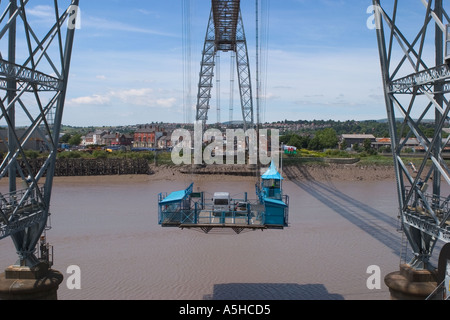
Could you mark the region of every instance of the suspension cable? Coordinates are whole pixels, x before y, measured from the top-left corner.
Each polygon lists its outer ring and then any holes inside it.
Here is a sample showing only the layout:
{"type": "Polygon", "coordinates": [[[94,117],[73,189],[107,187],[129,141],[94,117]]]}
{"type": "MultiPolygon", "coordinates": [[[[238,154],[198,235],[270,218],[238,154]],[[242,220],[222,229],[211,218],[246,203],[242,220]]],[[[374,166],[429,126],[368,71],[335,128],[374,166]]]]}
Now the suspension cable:
{"type": "Polygon", "coordinates": [[[217,118],[217,124],[219,125],[221,122],[221,72],[221,67],[220,58],[221,56],[219,50],[216,54],[216,67],[215,65],[216,71],[216,90],[217,94],[216,98],[217,118]]]}
{"type": "Polygon", "coordinates": [[[265,118],[267,105],[267,100],[268,66],[268,56],[269,52],[268,48],[269,40],[270,18],[270,0],[261,0],[261,5],[260,12],[261,18],[260,47],[260,73],[261,73],[260,77],[262,82],[260,90],[261,90],[261,98],[262,98],[260,110],[261,114],[259,119],[263,122],[265,122],[265,118]]]}
{"type": "Polygon", "coordinates": [[[183,107],[184,123],[191,123],[192,103],[192,83],[191,79],[192,73],[192,54],[191,31],[191,17],[192,15],[191,0],[183,0],[182,7],[182,28],[183,66],[183,107]]]}
{"type": "Polygon", "coordinates": [[[259,4],[260,0],[255,0],[256,2],[256,91],[257,119],[257,125],[259,129],[260,121],[260,76],[259,74],[260,70],[259,59],[260,52],[259,26],[260,22],[259,14],[260,16],[259,8],[259,4]]]}
{"type": "Polygon", "coordinates": [[[229,121],[230,125],[231,125],[234,119],[234,90],[235,74],[234,70],[236,62],[236,55],[234,51],[231,52],[230,67],[230,91],[229,112],[229,121]]]}

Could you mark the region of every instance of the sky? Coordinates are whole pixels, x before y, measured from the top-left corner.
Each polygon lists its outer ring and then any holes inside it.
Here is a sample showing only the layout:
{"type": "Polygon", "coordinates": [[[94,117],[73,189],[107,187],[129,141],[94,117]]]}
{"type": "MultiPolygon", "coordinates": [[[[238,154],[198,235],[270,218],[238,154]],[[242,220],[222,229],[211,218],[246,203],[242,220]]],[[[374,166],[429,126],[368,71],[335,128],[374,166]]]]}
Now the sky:
{"type": "MultiPolygon", "coordinates": [[[[192,123],[200,68],[201,56],[211,5],[209,0],[190,0],[191,10],[190,20],[191,38],[188,42],[189,46],[183,45],[183,31],[187,24],[183,24],[183,0],[98,0],[92,1],[80,0],[80,24],[76,31],[63,124],[75,126],[107,126],[130,125],[155,122],[183,122],[187,117],[192,123]],[[187,64],[182,52],[188,47],[191,51],[191,72],[189,77],[182,74],[187,64]],[[185,88],[190,82],[190,91],[185,88]]],[[[372,14],[368,10],[372,0],[263,0],[260,8],[265,17],[259,35],[263,42],[261,46],[264,65],[260,72],[261,86],[261,120],[269,122],[288,120],[376,120],[386,118],[376,34],[375,30],[367,27],[372,14]]],[[[241,7],[249,49],[253,86],[255,87],[256,52],[255,1],[241,0],[241,7]]],[[[230,75],[229,54],[222,53],[221,57],[220,98],[221,109],[220,120],[229,120],[230,75]]],[[[38,23],[48,16],[52,0],[33,0],[29,5],[29,17],[38,23]]],[[[209,115],[210,123],[217,120],[216,102],[214,97],[209,115]]],[[[234,103],[233,120],[240,120],[240,107],[237,99],[234,103]]],[[[217,98],[216,84],[212,95],[217,98]]],[[[233,98],[238,98],[237,88],[233,98]]]]}

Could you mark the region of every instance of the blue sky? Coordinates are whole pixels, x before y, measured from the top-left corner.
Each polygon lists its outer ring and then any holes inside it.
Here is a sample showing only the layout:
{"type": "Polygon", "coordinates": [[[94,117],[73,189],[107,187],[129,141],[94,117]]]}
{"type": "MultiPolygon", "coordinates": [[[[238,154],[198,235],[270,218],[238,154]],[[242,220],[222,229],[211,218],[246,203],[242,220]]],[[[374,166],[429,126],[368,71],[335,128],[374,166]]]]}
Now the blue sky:
{"type": "MultiPolygon", "coordinates": [[[[185,116],[183,102],[186,93],[183,89],[182,0],[98,0],[92,1],[80,0],[81,18],[81,27],[76,33],[69,86],[63,123],[68,125],[89,126],[129,125],[157,121],[183,122],[185,116]]],[[[270,10],[267,28],[268,45],[264,47],[268,63],[263,76],[264,96],[264,121],[329,119],[338,120],[386,119],[375,31],[367,28],[367,20],[371,17],[366,11],[373,1],[357,0],[266,0],[270,10]]],[[[211,3],[207,0],[191,0],[192,9],[191,24],[192,71],[191,82],[196,96],[202,49],[211,3]]],[[[249,46],[253,78],[255,75],[255,0],[242,0],[241,4],[249,46]]],[[[223,95],[221,120],[228,120],[229,92],[229,65],[223,62],[221,70],[223,95]]],[[[35,17],[45,16],[46,0],[36,0],[35,17]]],[[[217,118],[214,105],[209,114],[212,123],[217,118]]],[[[235,120],[239,119],[239,106],[235,105],[235,120]]]]}

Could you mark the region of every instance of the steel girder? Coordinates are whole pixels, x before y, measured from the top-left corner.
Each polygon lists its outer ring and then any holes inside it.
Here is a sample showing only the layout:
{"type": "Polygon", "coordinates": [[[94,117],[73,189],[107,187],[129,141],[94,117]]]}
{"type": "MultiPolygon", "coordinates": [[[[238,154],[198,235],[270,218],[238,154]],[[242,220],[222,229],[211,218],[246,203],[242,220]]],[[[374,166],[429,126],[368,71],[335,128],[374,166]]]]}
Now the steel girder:
{"type": "Polygon", "coordinates": [[[205,42],[203,52],[200,75],[200,79],[198,87],[197,106],[197,113],[196,120],[206,122],[208,119],[208,111],[210,108],[211,90],[213,85],[212,83],[214,76],[215,58],[216,54],[215,39],[215,34],[214,23],[211,11],[211,15],[208,24],[207,33],[205,38],[205,42]]]}
{"type": "MultiPolygon", "coordinates": [[[[450,186],[450,172],[442,154],[450,139],[443,139],[444,130],[448,124],[450,105],[447,93],[449,93],[450,67],[444,63],[443,50],[445,35],[444,23],[450,22],[441,0],[416,1],[423,10],[423,25],[418,25],[417,33],[412,34],[407,30],[408,34],[401,32],[402,23],[410,17],[401,14],[409,12],[408,8],[402,7],[397,0],[385,1],[373,0],[376,22],[376,29],[385,97],[396,177],[400,217],[403,230],[414,254],[411,265],[416,268],[431,268],[429,261],[437,241],[450,242],[449,218],[450,214],[450,195],[443,194],[442,181],[450,186]],[[423,151],[420,161],[417,166],[404,159],[402,151],[409,139],[417,139],[423,151]],[[426,134],[422,127],[431,115],[434,120],[434,135],[426,134]]],[[[401,4],[411,7],[411,2],[401,4]]]]}
{"type": "Polygon", "coordinates": [[[395,94],[413,94],[420,95],[427,94],[434,95],[436,92],[435,84],[440,82],[441,86],[441,89],[439,93],[450,93],[450,66],[446,64],[439,66],[418,72],[396,80],[392,81],[390,85],[390,93],[395,94]]]}
{"type": "Polygon", "coordinates": [[[0,130],[1,147],[5,155],[0,165],[0,179],[9,179],[9,190],[2,189],[0,195],[0,239],[11,237],[15,245],[19,258],[18,265],[32,267],[39,262],[35,254],[36,247],[41,236],[47,227],[54,173],[70,66],[79,0],[48,1],[53,8],[53,21],[43,28],[42,21],[32,23],[29,0],[11,0],[2,4],[3,12],[0,19],[0,88],[5,94],[0,101],[1,115],[0,120],[7,130],[0,130]],[[26,150],[31,143],[35,149],[39,140],[39,149],[49,154],[40,168],[34,167],[26,150]],[[60,8],[66,9],[60,13],[60,8]]]}
{"type": "Polygon", "coordinates": [[[242,19],[240,15],[237,33],[236,50],[236,54],[238,74],[241,103],[244,126],[245,129],[252,127],[254,124],[254,116],[253,99],[250,68],[250,64],[249,60],[247,43],[245,35],[244,27],[242,19]]]}
{"type": "Polygon", "coordinates": [[[210,108],[211,90],[213,86],[213,82],[216,56],[219,51],[231,51],[236,52],[236,62],[238,73],[238,77],[244,128],[248,128],[254,125],[254,115],[250,66],[247,43],[242,16],[240,9],[240,1],[236,0],[212,0],[212,7],[207,29],[202,57],[200,76],[197,100],[197,111],[196,120],[201,121],[205,124],[208,119],[208,112],[210,108]]]}

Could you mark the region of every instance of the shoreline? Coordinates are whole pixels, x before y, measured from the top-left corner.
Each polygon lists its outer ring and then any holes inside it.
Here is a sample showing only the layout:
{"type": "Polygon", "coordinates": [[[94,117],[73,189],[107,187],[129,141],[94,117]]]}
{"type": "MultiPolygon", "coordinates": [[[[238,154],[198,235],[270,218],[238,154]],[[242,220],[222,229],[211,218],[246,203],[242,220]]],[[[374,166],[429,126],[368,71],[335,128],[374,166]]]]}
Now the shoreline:
{"type": "MultiPolygon", "coordinates": [[[[205,181],[216,181],[214,180],[232,181],[245,179],[254,180],[256,176],[256,170],[252,170],[245,166],[237,166],[232,169],[228,166],[224,165],[215,165],[199,169],[195,169],[189,166],[150,165],[150,174],[122,175],[80,176],[54,177],[55,182],[79,183],[92,182],[111,183],[122,183],[120,184],[168,181],[175,181],[192,177],[196,180],[205,181]]],[[[391,180],[395,179],[394,166],[364,166],[356,164],[303,164],[285,166],[282,170],[283,178],[287,181],[378,181],[391,180]]]]}

